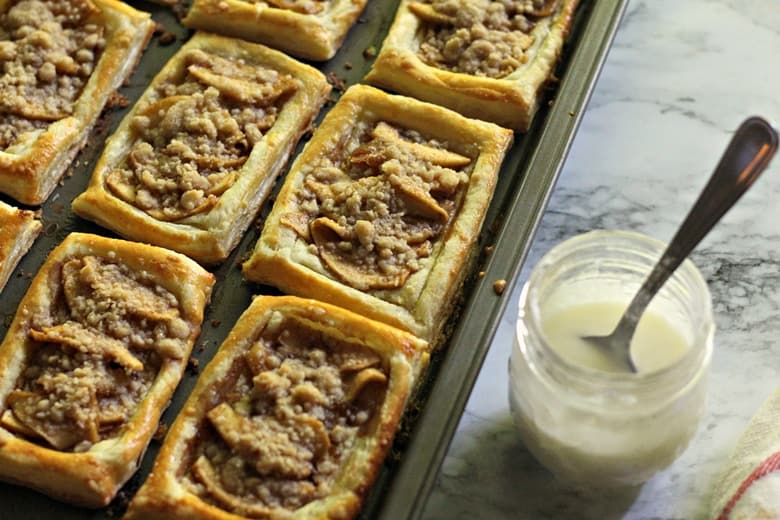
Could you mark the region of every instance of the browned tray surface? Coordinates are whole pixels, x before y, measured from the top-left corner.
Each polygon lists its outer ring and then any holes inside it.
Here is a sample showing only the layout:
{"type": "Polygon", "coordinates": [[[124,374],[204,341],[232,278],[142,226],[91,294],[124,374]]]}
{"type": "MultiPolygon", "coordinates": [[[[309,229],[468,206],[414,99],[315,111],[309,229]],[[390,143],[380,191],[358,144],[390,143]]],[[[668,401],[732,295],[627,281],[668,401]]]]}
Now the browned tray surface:
{"type": "MultiPolygon", "coordinates": [[[[581,0],[557,74],[561,81],[553,83],[546,94],[548,100],[526,135],[517,135],[515,144],[506,158],[480,239],[481,253],[464,286],[462,301],[450,320],[447,347],[434,355],[424,388],[408,410],[400,434],[366,502],[362,516],[392,519],[419,517],[455,429],[522,264],[625,7],[626,0],[581,0]],[[503,296],[495,293],[492,282],[501,279],[507,282],[503,296]]],[[[75,216],[70,209],[70,202],[85,189],[105,141],[129,108],[113,108],[106,111],[66,177],[42,207],[43,232],[0,295],[0,337],[4,336],[23,294],[48,253],[73,230],[115,237],[111,232],[75,216]]],[[[240,314],[247,308],[254,293],[277,294],[274,288],[253,284],[242,277],[239,264],[249,254],[260,233],[263,217],[269,213],[274,198],[273,194],[262,208],[256,224],[250,228],[228,260],[212,271],[218,279],[206,314],[202,334],[192,354],[202,368],[210,359],[240,314]]],[[[0,519],[29,519],[113,518],[121,516],[127,501],[149,473],[160,444],[152,441],[137,474],[129,481],[115,501],[106,508],[92,511],[57,502],[26,488],[0,483],[0,519]]],[[[360,82],[373,61],[372,50],[378,51],[395,14],[398,0],[372,0],[338,54],[325,64],[315,64],[333,80],[335,96],[343,86],[360,82]]],[[[145,1],[129,1],[133,6],[154,13],[154,19],[177,38],[171,44],[157,34],[152,40],[128,84],[119,91],[133,104],[160,68],[191,34],[179,24],[173,12],[145,1]]],[[[188,369],[162,421],[170,425],[195,384],[197,371],[188,369]]],[[[0,200],[19,206],[15,201],[1,195],[0,200]]],[[[304,138],[295,153],[306,143],[304,138]]]]}

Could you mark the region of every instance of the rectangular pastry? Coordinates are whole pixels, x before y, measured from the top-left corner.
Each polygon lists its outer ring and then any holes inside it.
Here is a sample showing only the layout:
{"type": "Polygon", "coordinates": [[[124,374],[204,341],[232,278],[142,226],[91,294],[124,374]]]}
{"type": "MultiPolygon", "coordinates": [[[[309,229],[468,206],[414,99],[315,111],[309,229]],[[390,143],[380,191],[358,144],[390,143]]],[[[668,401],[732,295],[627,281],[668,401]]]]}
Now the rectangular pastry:
{"type": "Polygon", "coordinates": [[[0,293],[8,280],[11,273],[21,259],[27,252],[41,231],[42,224],[36,217],[34,212],[15,208],[0,201],[0,293]]]}
{"type": "Polygon", "coordinates": [[[541,88],[552,75],[579,0],[401,0],[395,20],[384,42],[380,53],[365,80],[416,98],[446,106],[467,116],[480,118],[520,131],[527,131],[538,107],[541,88]]]}
{"type": "Polygon", "coordinates": [[[195,340],[199,337],[204,308],[209,300],[214,277],[189,258],[162,248],[74,232],[53,250],[33,280],[0,347],[0,479],[33,488],[58,499],[87,507],[101,507],[108,503],[136,470],[161,416],[181,378],[195,340]]]}
{"type": "Polygon", "coordinates": [[[288,174],[251,257],[243,265],[244,274],[252,280],[276,286],[286,292],[332,303],[413,333],[431,342],[443,325],[464,276],[491,197],[503,157],[512,140],[512,132],[487,122],[468,119],[444,108],[400,96],[391,96],[371,87],[359,85],[351,87],[328,114],[288,174]]]}
{"type": "Polygon", "coordinates": [[[108,141],[94,171],[88,189],[73,201],[73,211],[130,239],[148,242],[181,252],[203,263],[215,263],[224,260],[235,246],[256,214],[299,139],[310,125],[331,89],[323,74],[278,52],[259,45],[200,32],[193,36],[165,66],[108,141]]]}
{"type": "Polygon", "coordinates": [[[153,32],[154,25],[148,13],[140,12],[116,0],[0,0],[0,62],[3,72],[0,78],[0,190],[25,204],[40,205],[50,194],[76,154],[84,144],[90,131],[111,95],[129,76],[153,32]]]}
{"type": "Polygon", "coordinates": [[[258,296],[243,314],[197,382],[196,387],[168,433],[151,474],[131,503],[126,520],[277,518],[349,518],[355,515],[389,448],[412,387],[416,370],[427,361],[426,343],[409,334],[325,303],[288,296],[276,297],[258,296]]]}
{"type": "Polygon", "coordinates": [[[357,19],[368,0],[194,0],[191,8],[182,22],[185,26],[240,38],[265,44],[301,58],[321,61],[330,59],[339,49],[347,33],[357,19]]]}

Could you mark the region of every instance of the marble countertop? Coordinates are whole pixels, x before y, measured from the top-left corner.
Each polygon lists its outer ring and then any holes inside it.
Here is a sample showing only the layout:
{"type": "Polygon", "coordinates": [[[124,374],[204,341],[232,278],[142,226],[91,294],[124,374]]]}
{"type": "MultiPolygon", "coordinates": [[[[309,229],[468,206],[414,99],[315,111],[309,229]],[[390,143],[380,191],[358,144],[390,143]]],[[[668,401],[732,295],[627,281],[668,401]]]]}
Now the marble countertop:
{"type": "Polygon", "coordinates": [[[507,403],[507,362],[511,349],[519,290],[530,268],[553,244],[590,229],[633,229],[663,240],[669,240],[714,168],[733,131],[747,115],[760,115],[780,125],[780,3],[776,0],[632,0],[628,8],[568,158],[545,213],[523,271],[494,340],[426,508],[425,519],[484,518],[540,519],[627,518],[679,519],[704,518],[710,490],[751,416],[780,383],[780,158],[776,158],[760,180],[693,253],[693,260],[706,277],[712,295],[717,327],[708,402],[708,412],[690,446],[674,464],[647,482],[637,493],[613,494],[577,491],[557,482],[525,449],[512,422],[507,403]]]}

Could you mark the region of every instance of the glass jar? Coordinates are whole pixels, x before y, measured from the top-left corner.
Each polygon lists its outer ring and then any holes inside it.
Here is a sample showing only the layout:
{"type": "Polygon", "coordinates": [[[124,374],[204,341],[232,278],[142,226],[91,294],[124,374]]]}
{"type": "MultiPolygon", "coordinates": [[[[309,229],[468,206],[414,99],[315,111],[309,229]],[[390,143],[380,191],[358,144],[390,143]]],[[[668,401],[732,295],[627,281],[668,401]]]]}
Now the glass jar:
{"type": "Polygon", "coordinates": [[[677,270],[652,301],[649,309],[663,316],[684,338],[689,348],[682,357],[667,367],[648,373],[614,373],[597,371],[568,362],[548,344],[542,330],[543,311],[584,303],[629,302],[665,248],[663,243],[636,233],[616,231],[593,231],[566,241],[549,251],[534,269],[522,291],[514,345],[509,364],[509,392],[510,408],[527,447],[538,460],[562,480],[581,484],[614,487],[638,485],[673,462],[683,451],[694,434],[705,410],[706,392],[714,329],[710,295],[705,282],[693,263],[687,260],[677,270]]]}

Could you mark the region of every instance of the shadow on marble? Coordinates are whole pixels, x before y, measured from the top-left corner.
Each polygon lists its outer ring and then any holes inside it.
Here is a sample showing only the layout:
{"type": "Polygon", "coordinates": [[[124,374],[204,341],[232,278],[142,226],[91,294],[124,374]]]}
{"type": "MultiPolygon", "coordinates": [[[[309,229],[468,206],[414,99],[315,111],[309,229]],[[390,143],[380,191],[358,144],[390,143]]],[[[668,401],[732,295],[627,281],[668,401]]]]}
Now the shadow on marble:
{"type": "Polygon", "coordinates": [[[430,497],[424,515],[424,519],[485,518],[550,519],[580,519],[589,518],[608,519],[625,517],[642,488],[633,488],[620,491],[579,489],[559,481],[537,461],[524,447],[510,415],[506,413],[488,418],[470,417],[472,425],[462,441],[453,445],[440,473],[438,485],[430,497]]]}

